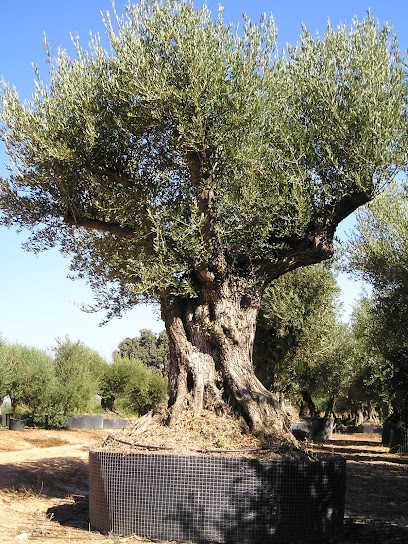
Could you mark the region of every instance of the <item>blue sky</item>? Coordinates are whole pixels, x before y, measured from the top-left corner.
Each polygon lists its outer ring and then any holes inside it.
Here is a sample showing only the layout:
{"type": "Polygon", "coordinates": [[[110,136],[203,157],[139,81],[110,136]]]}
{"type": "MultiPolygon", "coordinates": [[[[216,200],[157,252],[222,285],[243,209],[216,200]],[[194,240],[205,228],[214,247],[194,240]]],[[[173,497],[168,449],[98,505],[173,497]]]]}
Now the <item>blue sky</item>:
{"type": "MultiPolygon", "coordinates": [[[[58,251],[49,251],[36,256],[20,249],[27,233],[19,234],[0,226],[0,335],[9,342],[18,342],[44,349],[55,345],[55,339],[67,335],[73,340],[80,340],[102,354],[107,360],[123,338],[136,336],[141,328],[149,328],[156,332],[163,330],[164,326],[157,313],[148,307],[140,306],[127,313],[122,319],[117,319],[102,327],[98,326],[104,316],[100,314],[88,314],[81,311],[79,305],[92,302],[92,292],[84,282],[72,281],[67,278],[69,263],[58,251]]],[[[15,2],[0,1],[0,77],[15,85],[22,99],[30,98],[33,88],[34,75],[31,64],[36,63],[44,75],[47,70],[42,42],[43,31],[55,55],[59,46],[72,51],[70,33],[79,35],[83,46],[89,42],[89,31],[104,33],[100,13],[111,9],[111,0],[22,0],[15,2]]],[[[222,3],[226,21],[240,22],[243,10],[255,22],[263,12],[272,13],[278,28],[278,46],[283,49],[287,42],[296,43],[301,31],[301,22],[305,23],[309,31],[323,34],[329,17],[334,26],[340,23],[350,25],[354,16],[363,19],[368,8],[380,22],[390,21],[398,37],[402,52],[408,50],[408,3],[404,0],[353,0],[292,0],[269,2],[265,0],[254,0],[247,2],[228,0],[222,3]]],[[[350,305],[359,292],[361,286],[341,275],[340,282],[345,311],[349,313],[350,305]]],[[[3,163],[8,159],[0,143],[0,176],[7,176],[3,163]]],[[[343,238],[353,223],[349,218],[339,227],[339,233],[343,238]]],[[[120,14],[128,1],[116,0],[117,9],[120,14]]],[[[210,0],[207,5],[215,12],[218,2],[210,0]]]]}

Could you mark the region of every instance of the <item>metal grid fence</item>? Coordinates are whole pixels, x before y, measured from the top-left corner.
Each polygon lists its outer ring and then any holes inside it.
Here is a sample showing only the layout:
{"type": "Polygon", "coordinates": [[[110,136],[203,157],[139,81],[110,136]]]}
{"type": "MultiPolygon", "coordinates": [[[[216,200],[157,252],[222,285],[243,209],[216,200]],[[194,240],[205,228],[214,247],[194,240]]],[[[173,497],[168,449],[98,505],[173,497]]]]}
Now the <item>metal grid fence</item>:
{"type": "Polygon", "coordinates": [[[399,453],[404,454],[408,454],[408,431],[403,434],[401,444],[399,448],[399,453]]]}
{"type": "Polygon", "coordinates": [[[298,539],[315,542],[338,533],[342,526],[345,495],[345,461],[341,459],[313,462],[277,461],[251,459],[159,454],[126,454],[98,451],[90,451],[90,521],[93,529],[118,535],[135,534],[152,539],[207,543],[238,543],[242,544],[294,542],[298,539]]]}

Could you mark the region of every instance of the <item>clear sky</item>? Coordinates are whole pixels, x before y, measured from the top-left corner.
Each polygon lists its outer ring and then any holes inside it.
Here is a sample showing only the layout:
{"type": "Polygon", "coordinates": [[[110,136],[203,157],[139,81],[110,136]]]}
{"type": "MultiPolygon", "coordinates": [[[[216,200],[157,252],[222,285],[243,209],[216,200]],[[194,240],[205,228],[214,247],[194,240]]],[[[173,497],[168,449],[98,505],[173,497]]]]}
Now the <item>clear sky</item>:
{"type": "MultiPolygon", "coordinates": [[[[136,336],[143,327],[158,332],[165,329],[157,311],[145,306],[136,307],[121,319],[117,319],[102,328],[98,325],[104,318],[103,314],[90,314],[82,312],[79,305],[92,302],[92,292],[86,283],[67,279],[69,263],[57,250],[34,255],[21,250],[21,244],[27,235],[0,227],[0,333],[5,340],[47,349],[55,345],[55,339],[67,335],[74,341],[79,340],[100,352],[108,361],[122,339],[136,336]]],[[[34,75],[31,64],[36,63],[44,75],[47,69],[42,41],[43,31],[55,55],[59,46],[72,51],[70,33],[79,35],[83,46],[89,42],[89,31],[104,33],[100,13],[112,9],[110,0],[22,0],[18,1],[0,0],[0,77],[15,85],[22,99],[30,98],[33,88],[34,75]]],[[[374,16],[382,23],[389,20],[397,34],[402,52],[408,50],[408,2],[404,0],[282,0],[271,2],[264,0],[228,0],[219,2],[225,7],[224,16],[226,21],[241,21],[241,14],[244,10],[252,20],[257,21],[262,12],[272,12],[278,28],[278,46],[283,49],[287,43],[297,43],[301,30],[301,22],[305,23],[309,31],[323,34],[329,17],[333,26],[344,22],[349,27],[354,16],[361,20],[369,8],[374,16]]],[[[342,295],[346,314],[350,309],[350,305],[359,291],[360,285],[341,276],[342,295]]],[[[7,157],[0,143],[0,177],[8,174],[3,165],[7,157]]],[[[348,219],[339,227],[339,234],[343,239],[353,221],[348,219]]],[[[121,13],[127,0],[116,0],[117,11],[121,13]]],[[[218,2],[212,0],[207,3],[215,13],[218,2]]]]}

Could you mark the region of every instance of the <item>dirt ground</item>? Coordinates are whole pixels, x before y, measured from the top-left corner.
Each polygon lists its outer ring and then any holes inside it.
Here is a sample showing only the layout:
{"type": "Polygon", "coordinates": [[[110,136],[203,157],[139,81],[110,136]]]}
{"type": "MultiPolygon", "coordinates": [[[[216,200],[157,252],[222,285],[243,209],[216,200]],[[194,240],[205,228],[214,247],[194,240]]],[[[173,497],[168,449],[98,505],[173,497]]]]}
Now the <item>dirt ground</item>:
{"type": "MultiPolygon", "coordinates": [[[[88,543],[111,544],[144,544],[150,541],[137,537],[119,538],[90,531],[88,521],[88,448],[96,441],[108,434],[107,430],[87,430],[53,431],[37,429],[29,429],[19,432],[1,428],[0,433],[0,543],[32,542],[48,544],[83,544],[88,543]]],[[[348,435],[336,434],[331,442],[313,447],[317,450],[341,454],[347,459],[347,488],[344,532],[333,540],[333,544],[408,544],[408,457],[390,453],[388,448],[381,446],[379,434],[360,434],[348,435]]]]}

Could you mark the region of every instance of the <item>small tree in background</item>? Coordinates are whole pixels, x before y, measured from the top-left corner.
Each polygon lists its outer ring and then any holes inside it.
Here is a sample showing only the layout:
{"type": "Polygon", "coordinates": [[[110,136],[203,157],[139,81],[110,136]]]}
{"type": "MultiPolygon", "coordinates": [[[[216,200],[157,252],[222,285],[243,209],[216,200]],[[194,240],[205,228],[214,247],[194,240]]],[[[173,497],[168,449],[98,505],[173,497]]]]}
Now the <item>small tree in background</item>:
{"type": "Polygon", "coordinates": [[[135,360],[133,371],[129,378],[123,397],[124,404],[133,409],[136,409],[139,415],[145,414],[152,408],[164,400],[166,396],[167,386],[167,381],[158,370],[150,368],[145,365],[141,362],[135,360]]]}
{"type": "Polygon", "coordinates": [[[151,330],[143,329],[136,338],[127,338],[120,342],[117,351],[121,357],[125,357],[137,359],[146,365],[160,370],[166,376],[169,368],[169,350],[167,334],[164,330],[158,334],[154,334],[151,330]]]}
{"type": "Polygon", "coordinates": [[[0,366],[4,374],[4,392],[10,397],[12,410],[14,416],[18,406],[26,408],[31,416],[35,417],[46,413],[55,403],[58,387],[53,360],[47,353],[41,350],[18,344],[9,345],[5,344],[0,347],[0,366]]]}
{"type": "Polygon", "coordinates": [[[123,408],[137,413],[141,415],[164,400],[166,395],[167,385],[167,381],[162,375],[160,371],[145,364],[140,360],[117,354],[114,354],[114,358],[113,363],[108,366],[102,381],[100,392],[102,399],[102,406],[106,409],[117,411],[114,401],[118,400],[123,408]]]}
{"type": "MultiPolygon", "coordinates": [[[[355,367],[346,402],[347,407],[355,416],[358,422],[376,415],[383,419],[393,411],[397,411],[399,416],[405,413],[406,384],[403,373],[401,382],[397,377],[398,371],[392,359],[387,357],[389,348],[386,344],[390,340],[390,336],[383,330],[382,317],[378,310],[376,298],[363,293],[355,305],[352,316],[352,331],[356,344],[356,358],[355,367]]],[[[404,359],[399,357],[399,364],[404,368],[404,359]]]]}
{"type": "Polygon", "coordinates": [[[366,360],[361,369],[361,383],[367,384],[367,391],[390,404],[408,422],[408,225],[408,189],[406,185],[395,183],[357,214],[355,230],[347,247],[348,270],[371,284],[373,291],[370,297],[363,297],[356,307],[353,322],[353,328],[366,360]]]}
{"type": "Polygon", "coordinates": [[[11,375],[9,367],[6,360],[3,355],[2,351],[5,345],[5,342],[0,334],[0,414],[2,413],[2,409],[3,401],[4,397],[7,396],[8,385],[11,375]]]}
{"type": "Polygon", "coordinates": [[[340,291],[331,268],[323,263],[297,270],[283,276],[267,288],[262,302],[254,346],[254,361],[257,374],[266,385],[273,390],[294,399],[303,397],[303,401],[309,400],[309,408],[313,413],[314,409],[310,402],[310,390],[315,389],[314,382],[319,381],[317,369],[321,364],[326,364],[336,327],[338,307],[337,297],[340,291]]]}
{"type": "Polygon", "coordinates": [[[64,414],[76,412],[86,411],[92,398],[99,393],[101,381],[107,367],[106,361],[95,351],[85,345],[81,342],[73,342],[67,336],[64,340],[57,339],[57,344],[53,349],[54,353],[55,371],[59,386],[58,388],[61,408],[64,414]]]}
{"type": "Polygon", "coordinates": [[[132,357],[120,356],[115,352],[113,355],[113,362],[107,366],[103,375],[99,391],[101,398],[101,405],[106,410],[114,412],[119,412],[115,404],[116,399],[124,394],[128,385],[130,377],[135,367],[135,363],[136,359],[132,357]]]}

